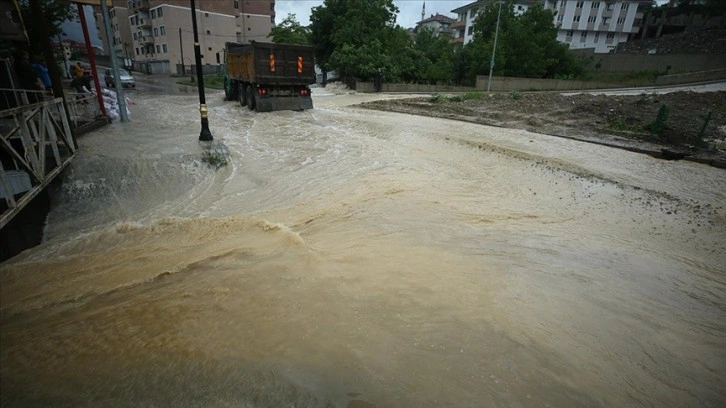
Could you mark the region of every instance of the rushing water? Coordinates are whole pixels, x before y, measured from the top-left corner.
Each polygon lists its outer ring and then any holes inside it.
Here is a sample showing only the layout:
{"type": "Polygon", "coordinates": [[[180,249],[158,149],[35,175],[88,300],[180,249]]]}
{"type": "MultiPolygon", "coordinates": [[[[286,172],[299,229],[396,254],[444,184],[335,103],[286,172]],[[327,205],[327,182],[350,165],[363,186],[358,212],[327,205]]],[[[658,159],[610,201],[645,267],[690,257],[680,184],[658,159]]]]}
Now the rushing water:
{"type": "Polygon", "coordinates": [[[80,138],[81,151],[54,197],[44,244],[1,264],[1,317],[0,400],[3,406],[346,407],[403,407],[726,406],[726,172],[695,163],[660,161],[648,156],[531,133],[450,121],[369,111],[345,105],[371,96],[317,96],[315,111],[253,114],[214,95],[210,104],[212,133],[230,148],[232,163],[216,173],[200,162],[199,125],[194,96],[140,97],[133,109],[133,123],[114,125],[80,138]]]}

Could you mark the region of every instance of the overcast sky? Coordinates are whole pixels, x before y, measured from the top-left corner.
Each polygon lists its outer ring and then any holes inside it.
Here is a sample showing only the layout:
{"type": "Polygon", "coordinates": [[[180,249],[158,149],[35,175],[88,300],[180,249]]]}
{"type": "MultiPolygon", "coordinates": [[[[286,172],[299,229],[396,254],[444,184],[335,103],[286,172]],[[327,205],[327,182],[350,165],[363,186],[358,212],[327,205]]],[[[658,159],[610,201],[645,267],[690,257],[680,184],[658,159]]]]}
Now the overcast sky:
{"type": "MultiPolygon", "coordinates": [[[[296,14],[297,20],[304,25],[308,25],[311,8],[322,4],[324,0],[275,0],[276,21],[279,23],[290,13],[296,14]]],[[[397,23],[403,27],[408,28],[414,27],[417,22],[421,20],[421,12],[424,1],[420,0],[394,0],[394,4],[398,7],[399,11],[397,19],[397,23]]],[[[456,8],[473,2],[473,0],[426,0],[426,17],[438,13],[454,18],[456,16],[450,11],[456,8]]]]}
{"type": "MultiPolygon", "coordinates": [[[[322,4],[324,0],[276,0],[275,5],[277,23],[281,22],[290,13],[296,14],[297,20],[304,25],[308,25],[311,8],[322,4]]],[[[394,0],[394,4],[398,7],[399,11],[397,18],[397,23],[403,27],[407,28],[411,28],[415,27],[416,23],[421,20],[421,12],[424,1],[420,0],[394,0]]],[[[457,17],[450,11],[461,6],[472,3],[475,0],[425,0],[427,18],[434,14],[439,13],[453,18],[457,17]]],[[[668,0],[657,0],[658,4],[663,4],[668,0]]]]}

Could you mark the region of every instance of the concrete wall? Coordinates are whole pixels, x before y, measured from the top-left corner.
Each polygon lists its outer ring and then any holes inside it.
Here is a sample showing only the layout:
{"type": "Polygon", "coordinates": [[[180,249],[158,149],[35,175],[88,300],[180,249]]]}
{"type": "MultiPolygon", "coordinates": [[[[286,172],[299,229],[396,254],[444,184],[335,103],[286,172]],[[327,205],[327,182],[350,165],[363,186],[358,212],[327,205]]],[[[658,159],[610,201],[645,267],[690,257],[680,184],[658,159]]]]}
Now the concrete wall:
{"type": "Polygon", "coordinates": [[[672,85],[686,83],[707,82],[709,81],[722,80],[726,79],[726,68],[714,70],[688,73],[683,74],[665,75],[657,77],[656,81],[656,85],[672,85]]]}
{"type": "MultiPolygon", "coordinates": [[[[449,86],[436,85],[416,84],[403,84],[383,83],[382,88],[382,92],[416,93],[426,93],[449,92],[467,92],[474,91],[477,90],[471,87],[449,86]]],[[[371,93],[375,92],[374,84],[371,82],[356,82],[356,92],[371,93]]]]}
{"type": "Polygon", "coordinates": [[[579,50],[572,52],[585,57],[592,57],[592,60],[588,63],[588,68],[608,72],[620,72],[649,70],[666,71],[677,73],[712,70],[726,68],[726,54],[676,54],[654,55],[612,54],[593,54],[592,50],[579,50]]]}
{"type": "MultiPolygon", "coordinates": [[[[519,91],[542,90],[573,90],[588,89],[617,88],[623,86],[618,84],[608,84],[597,82],[569,80],[530,78],[500,77],[493,77],[491,91],[519,91]]],[[[477,90],[484,90],[487,88],[488,76],[477,76],[476,87],[477,90]]]]}

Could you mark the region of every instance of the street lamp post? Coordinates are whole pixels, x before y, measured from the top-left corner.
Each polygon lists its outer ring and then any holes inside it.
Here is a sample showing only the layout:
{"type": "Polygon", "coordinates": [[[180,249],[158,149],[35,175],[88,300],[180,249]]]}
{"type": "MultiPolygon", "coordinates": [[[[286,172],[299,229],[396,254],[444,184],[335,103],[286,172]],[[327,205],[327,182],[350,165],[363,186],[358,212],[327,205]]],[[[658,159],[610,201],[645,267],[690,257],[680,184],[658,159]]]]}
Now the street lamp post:
{"type": "Polygon", "coordinates": [[[199,93],[200,107],[199,109],[201,118],[201,130],[199,138],[200,141],[212,141],[213,137],[209,129],[208,122],[208,111],[206,105],[205,99],[203,78],[200,47],[197,28],[196,15],[195,0],[190,0],[192,17],[194,46],[197,75],[197,84],[199,93]]]}
{"type": "Polygon", "coordinates": [[[495,63],[495,56],[497,44],[501,13],[502,1],[499,1],[499,5],[495,35],[494,43],[492,52],[492,56],[490,62],[490,68],[487,88],[487,92],[490,92],[492,79],[493,70],[495,63]]]}

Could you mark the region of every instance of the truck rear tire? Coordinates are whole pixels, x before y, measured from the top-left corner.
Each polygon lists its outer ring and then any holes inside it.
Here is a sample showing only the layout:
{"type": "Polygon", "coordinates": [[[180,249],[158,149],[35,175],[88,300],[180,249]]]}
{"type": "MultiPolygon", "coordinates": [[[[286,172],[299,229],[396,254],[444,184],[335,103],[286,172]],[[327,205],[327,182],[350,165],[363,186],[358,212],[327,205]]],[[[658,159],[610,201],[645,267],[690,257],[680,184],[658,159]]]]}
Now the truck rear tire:
{"type": "Polygon", "coordinates": [[[248,86],[246,89],[246,100],[247,106],[249,110],[254,111],[256,107],[255,95],[252,86],[248,86]]]}
{"type": "Polygon", "coordinates": [[[234,101],[238,98],[239,86],[237,81],[224,77],[224,86],[225,96],[226,100],[230,101],[234,101]]]}
{"type": "Polygon", "coordinates": [[[240,84],[239,89],[238,95],[238,99],[240,104],[240,106],[244,107],[247,105],[246,94],[246,89],[243,84],[240,84]]]}

